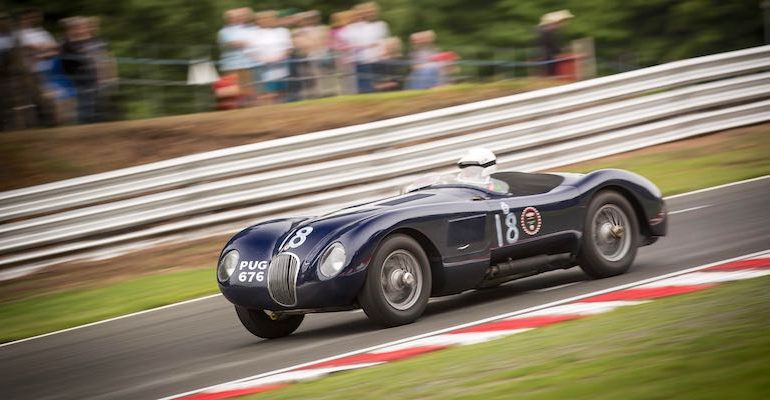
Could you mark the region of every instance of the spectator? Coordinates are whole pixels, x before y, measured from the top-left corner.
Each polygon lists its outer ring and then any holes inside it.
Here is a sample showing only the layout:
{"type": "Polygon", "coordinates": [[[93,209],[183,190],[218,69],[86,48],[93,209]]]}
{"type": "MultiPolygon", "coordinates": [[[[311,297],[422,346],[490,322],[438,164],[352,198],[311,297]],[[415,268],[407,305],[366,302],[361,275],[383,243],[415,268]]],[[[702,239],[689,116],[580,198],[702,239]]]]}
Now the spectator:
{"type": "Polygon", "coordinates": [[[436,54],[431,57],[431,61],[437,63],[439,67],[439,77],[437,86],[445,85],[450,83],[454,80],[453,76],[457,73],[458,69],[456,63],[459,57],[454,51],[445,51],[436,54]]]}
{"type": "Polygon", "coordinates": [[[249,55],[248,48],[253,45],[249,35],[254,33],[246,26],[247,18],[251,18],[251,10],[246,8],[227,10],[224,14],[225,25],[218,33],[218,43],[220,47],[220,69],[226,73],[231,73],[237,76],[241,106],[253,105],[255,95],[252,84],[254,78],[252,69],[256,66],[256,62],[249,55]]]}
{"type": "Polygon", "coordinates": [[[355,56],[352,50],[352,47],[346,38],[346,31],[355,18],[355,12],[351,10],[345,10],[331,15],[331,48],[335,61],[335,67],[338,75],[337,92],[340,94],[352,94],[356,92],[355,71],[355,56]]]}
{"type": "Polygon", "coordinates": [[[118,78],[117,65],[115,59],[111,53],[107,42],[99,35],[101,21],[99,17],[89,17],[88,20],[90,31],[91,40],[89,53],[94,57],[96,69],[97,83],[96,115],[99,121],[105,121],[114,120],[117,116],[114,100],[118,87],[118,78]]]}
{"type": "Polygon", "coordinates": [[[228,110],[237,109],[239,106],[239,99],[240,91],[238,85],[238,79],[236,74],[228,74],[215,81],[212,85],[216,102],[216,106],[218,110],[228,110]]]}
{"type": "Polygon", "coordinates": [[[277,11],[276,27],[285,28],[289,33],[292,44],[292,48],[288,51],[288,55],[286,63],[288,70],[288,75],[283,79],[283,95],[281,101],[293,102],[302,99],[303,86],[307,83],[305,79],[308,67],[308,60],[300,54],[300,51],[297,46],[295,34],[302,24],[302,14],[299,9],[292,7],[277,11]]]}
{"type": "Polygon", "coordinates": [[[65,41],[62,47],[62,63],[63,69],[74,85],[77,95],[77,106],[78,122],[83,123],[91,123],[96,122],[96,100],[98,85],[97,68],[93,49],[90,23],[87,18],[77,16],[63,19],[62,24],[65,30],[65,41]]]}
{"type": "Polygon", "coordinates": [[[19,42],[25,54],[26,63],[36,72],[40,72],[49,67],[45,61],[56,55],[59,50],[59,46],[54,37],[42,27],[43,17],[43,13],[38,9],[26,9],[20,14],[19,25],[19,29],[17,35],[19,42]]]}
{"type": "Polygon", "coordinates": [[[574,17],[568,10],[560,10],[543,15],[537,28],[538,46],[540,52],[539,57],[545,64],[545,74],[548,76],[557,76],[557,58],[562,50],[562,41],[560,31],[566,22],[574,17]]]}
{"type": "Polygon", "coordinates": [[[376,78],[374,84],[374,88],[378,91],[391,91],[403,89],[403,82],[408,69],[408,64],[402,55],[402,45],[401,40],[397,37],[389,37],[381,42],[381,54],[380,61],[374,64],[374,71],[376,78]]]}
{"type": "Polygon", "coordinates": [[[351,46],[355,52],[356,56],[356,68],[358,93],[368,93],[374,90],[373,82],[375,80],[373,68],[373,64],[379,61],[381,56],[381,41],[390,36],[387,23],[378,19],[379,9],[376,3],[372,2],[360,4],[353,9],[356,11],[356,22],[352,23],[346,30],[345,39],[351,46]]]}
{"type": "Polygon", "coordinates": [[[0,98],[0,131],[26,128],[35,125],[37,121],[37,109],[35,105],[35,97],[37,81],[33,73],[26,67],[23,51],[18,42],[18,37],[15,33],[12,19],[8,15],[0,14],[0,93],[4,94],[0,98]]]}
{"type": "Polygon", "coordinates": [[[51,59],[51,68],[45,71],[43,78],[43,90],[47,98],[51,100],[54,108],[53,113],[54,122],[58,125],[77,121],[77,92],[70,78],[64,69],[62,58],[57,56],[51,59]]]}
{"type": "Polygon", "coordinates": [[[407,81],[407,89],[426,89],[431,88],[440,84],[441,65],[432,58],[439,53],[435,45],[435,33],[431,30],[427,31],[416,32],[410,35],[411,50],[410,55],[410,61],[412,65],[412,70],[407,81]]]}
{"type": "Polygon", "coordinates": [[[438,50],[435,44],[435,32],[430,30],[426,31],[416,32],[410,35],[410,46],[411,44],[410,58],[413,65],[418,65],[428,63],[433,55],[437,54],[438,50]]]}
{"type": "Polygon", "coordinates": [[[290,56],[290,78],[288,91],[290,96],[290,101],[311,97],[315,90],[317,85],[315,72],[310,59],[310,54],[312,50],[312,28],[302,12],[292,16],[295,28],[291,30],[293,49],[290,56]]]}
{"type": "MultiPolygon", "coordinates": [[[[263,40],[264,30],[256,22],[256,14],[249,8],[240,9],[243,13],[246,45],[244,49],[251,62],[252,67],[250,73],[248,74],[249,78],[253,83],[250,87],[257,103],[258,103],[262,92],[262,73],[264,66],[262,59],[263,55],[263,40]]],[[[233,82],[229,78],[226,82],[233,82]]]]}
{"type": "Polygon", "coordinates": [[[330,55],[331,39],[329,27],[321,24],[320,14],[317,10],[299,13],[298,26],[293,33],[296,54],[303,62],[299,63],[300,70],[299,77],[302,83],[302,98],[317,98],[332,95],[334,91],[333,70],[334,65],[330,55]]]}
{"type": "Polygon", "coordinates": [[[46,91],[46,75],[50,74],[53,66],[52,61],[59,51],[59,46],[53,36],[44,29],[42,25],[44,15],[39,9],[31,8],[21,12],[19,19],[19,28],[16,34],[18,42],[22,50],[24,66],[32,73],[29,78],[35,81],[28,86],[36,113],[37,121],[46,125],[51,125],[55,122],[54,105],[50,93],[46,91]]]}
{"type": "Polygon", "coordinates": [[[290,31],[280,25],[277,17],[277,12],[272,10],[256,13],[256,19],[257,25],[261,26],[261,49],[262,61],[265,65],[262,74],[263,87],[265,92],[265,101],[270,104],[283,101],[286,90],[286,85],[289,74],[288,62],[290,54],[293,48],[290,31]]]}

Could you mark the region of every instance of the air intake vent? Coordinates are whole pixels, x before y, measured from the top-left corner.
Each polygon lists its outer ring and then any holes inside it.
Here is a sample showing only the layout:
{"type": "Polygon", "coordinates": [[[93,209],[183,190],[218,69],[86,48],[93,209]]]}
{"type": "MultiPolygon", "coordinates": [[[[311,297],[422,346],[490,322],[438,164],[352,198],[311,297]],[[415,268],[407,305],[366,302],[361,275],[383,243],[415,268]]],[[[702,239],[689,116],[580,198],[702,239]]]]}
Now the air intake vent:
{"type": "Polygon", "coordinates": [[[289,253],[280,253],[274,257],[271,261],[268,272],[268,289],[271,296],[277,303],[286,306],[293,306],[297,304],[296,295],[296,282],[299,266],[299,261],[296,255],[289,253]]]}

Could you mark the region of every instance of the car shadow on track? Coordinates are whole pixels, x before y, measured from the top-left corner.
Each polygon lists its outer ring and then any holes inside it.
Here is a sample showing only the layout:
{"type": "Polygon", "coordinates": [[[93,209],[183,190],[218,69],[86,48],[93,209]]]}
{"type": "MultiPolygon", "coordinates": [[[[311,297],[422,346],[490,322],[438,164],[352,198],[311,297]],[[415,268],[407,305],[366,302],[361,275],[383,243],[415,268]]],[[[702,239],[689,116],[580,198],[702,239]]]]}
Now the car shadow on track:
{"type": "Polygon", "coordinates": [[[424,316],[432,316],[454,311],[471,306],[482,305],[504,299],[513,299],[524,296],[533,291],[554,288],[564,285],[582,282],[590,279],[580,269],[574,268],[566,271],[558,271],[513,281],[493,288],[470,291],[444,298],[440,297],[433,299],[425,311],[424,316]]]}
{"type": "MultiPolygon", "coordinates": [[[[532,291],[553,288],[564,285],[590,280],[581,270],[574,268],[569,270],[553,272],[510,282],[494,288],[468,291],[460,294],[442,297],[433,298],[426,308],[422,318],[433,317],[462,310],[469,307],[479,306],[505,299],[515,299],[532,291]]],[[[353,313],[332,313],[320,318],[314,318],[316,325],[320,322],[321,326],[315,327],[307,327],[280,341],[295,341],[300,342],[310,338],[314,340],[335,339],[341,336],[354,336],[382,330],[383,328],[369,320],[363,312],[358,311],[353,313]]],[[[420,323],[419,319],[416,324],[420,323]]]]}

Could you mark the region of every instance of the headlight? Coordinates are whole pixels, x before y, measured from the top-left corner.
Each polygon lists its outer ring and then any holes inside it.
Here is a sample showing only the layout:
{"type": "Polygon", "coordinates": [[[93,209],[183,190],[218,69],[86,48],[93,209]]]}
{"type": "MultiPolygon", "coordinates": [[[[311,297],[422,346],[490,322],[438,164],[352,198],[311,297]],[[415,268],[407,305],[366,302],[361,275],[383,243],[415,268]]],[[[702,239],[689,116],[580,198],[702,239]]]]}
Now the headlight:
{"type": "Polygon", "coordinates": [[[217,269],[217,277],[220,282],[226,282],[230,277],[235,270],[237,265],[239,261],[239,252],[236,250],[231,250],[221,259],[217,269]]]}
{"type": "Polygon", "coordinates": [[[325,250],[321,258],[320,271],[323,276],[327,278],[331,278],[337,275],[345,265],[346,257],[344,246],[340,242],[335,242],[325,250]]]}

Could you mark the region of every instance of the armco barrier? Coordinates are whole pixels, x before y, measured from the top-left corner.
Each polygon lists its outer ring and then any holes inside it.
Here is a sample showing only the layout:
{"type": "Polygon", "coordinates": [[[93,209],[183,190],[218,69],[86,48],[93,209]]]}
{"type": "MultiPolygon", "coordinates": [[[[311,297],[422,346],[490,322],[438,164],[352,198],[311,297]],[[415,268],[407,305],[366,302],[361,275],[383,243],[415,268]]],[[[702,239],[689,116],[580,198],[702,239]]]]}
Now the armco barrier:
{"type": "Polygon", "coordinates": [[[39,210],[19,211],[25,214],[105,200],[116,197],[133,195],[151,190],[189,184],[206,179],[268,168],[276,164],[269,161],[275,156],[284,156],[283,161],[301,164],[350,152],[350,148],[374,150],[412,139],[424,139],[455,132],[465,132],[517,120],[523,120],[574,109],[582,106],[640,94],[652,90],[658,90],[748,73],[770,68],[770,45],[739,51],[680,61],[649,68],[568,85],[473,103],[366,124],[323,131],[202,153],[154,163],[0,193],[0,221],[12,218],[7,212],[34,203],[39,210]],[[384,142],[377,142],[377,137],[388,137],[384,142]],[[327,144],[320,152],[316,149],[327,144]],[[340,149],[340,144],[350,144],[340,149]]]}
{"type": "Polygon", "coordinates": [[[151,236],[270,215],[274,212],[305,208],[323,202],[363,199],[394,192],[414,175],[444,169],[468,146],[485,145],[498,153],[501,165],[526,170],[539,169],[770,119],[770,63],[770,45],[746,50],[687,60],[579,83],[361,125],[308,134],[189,156],[101,174],[0,193],[0,220],[18,220],[0,226],[0,268],[151,236]]]}

